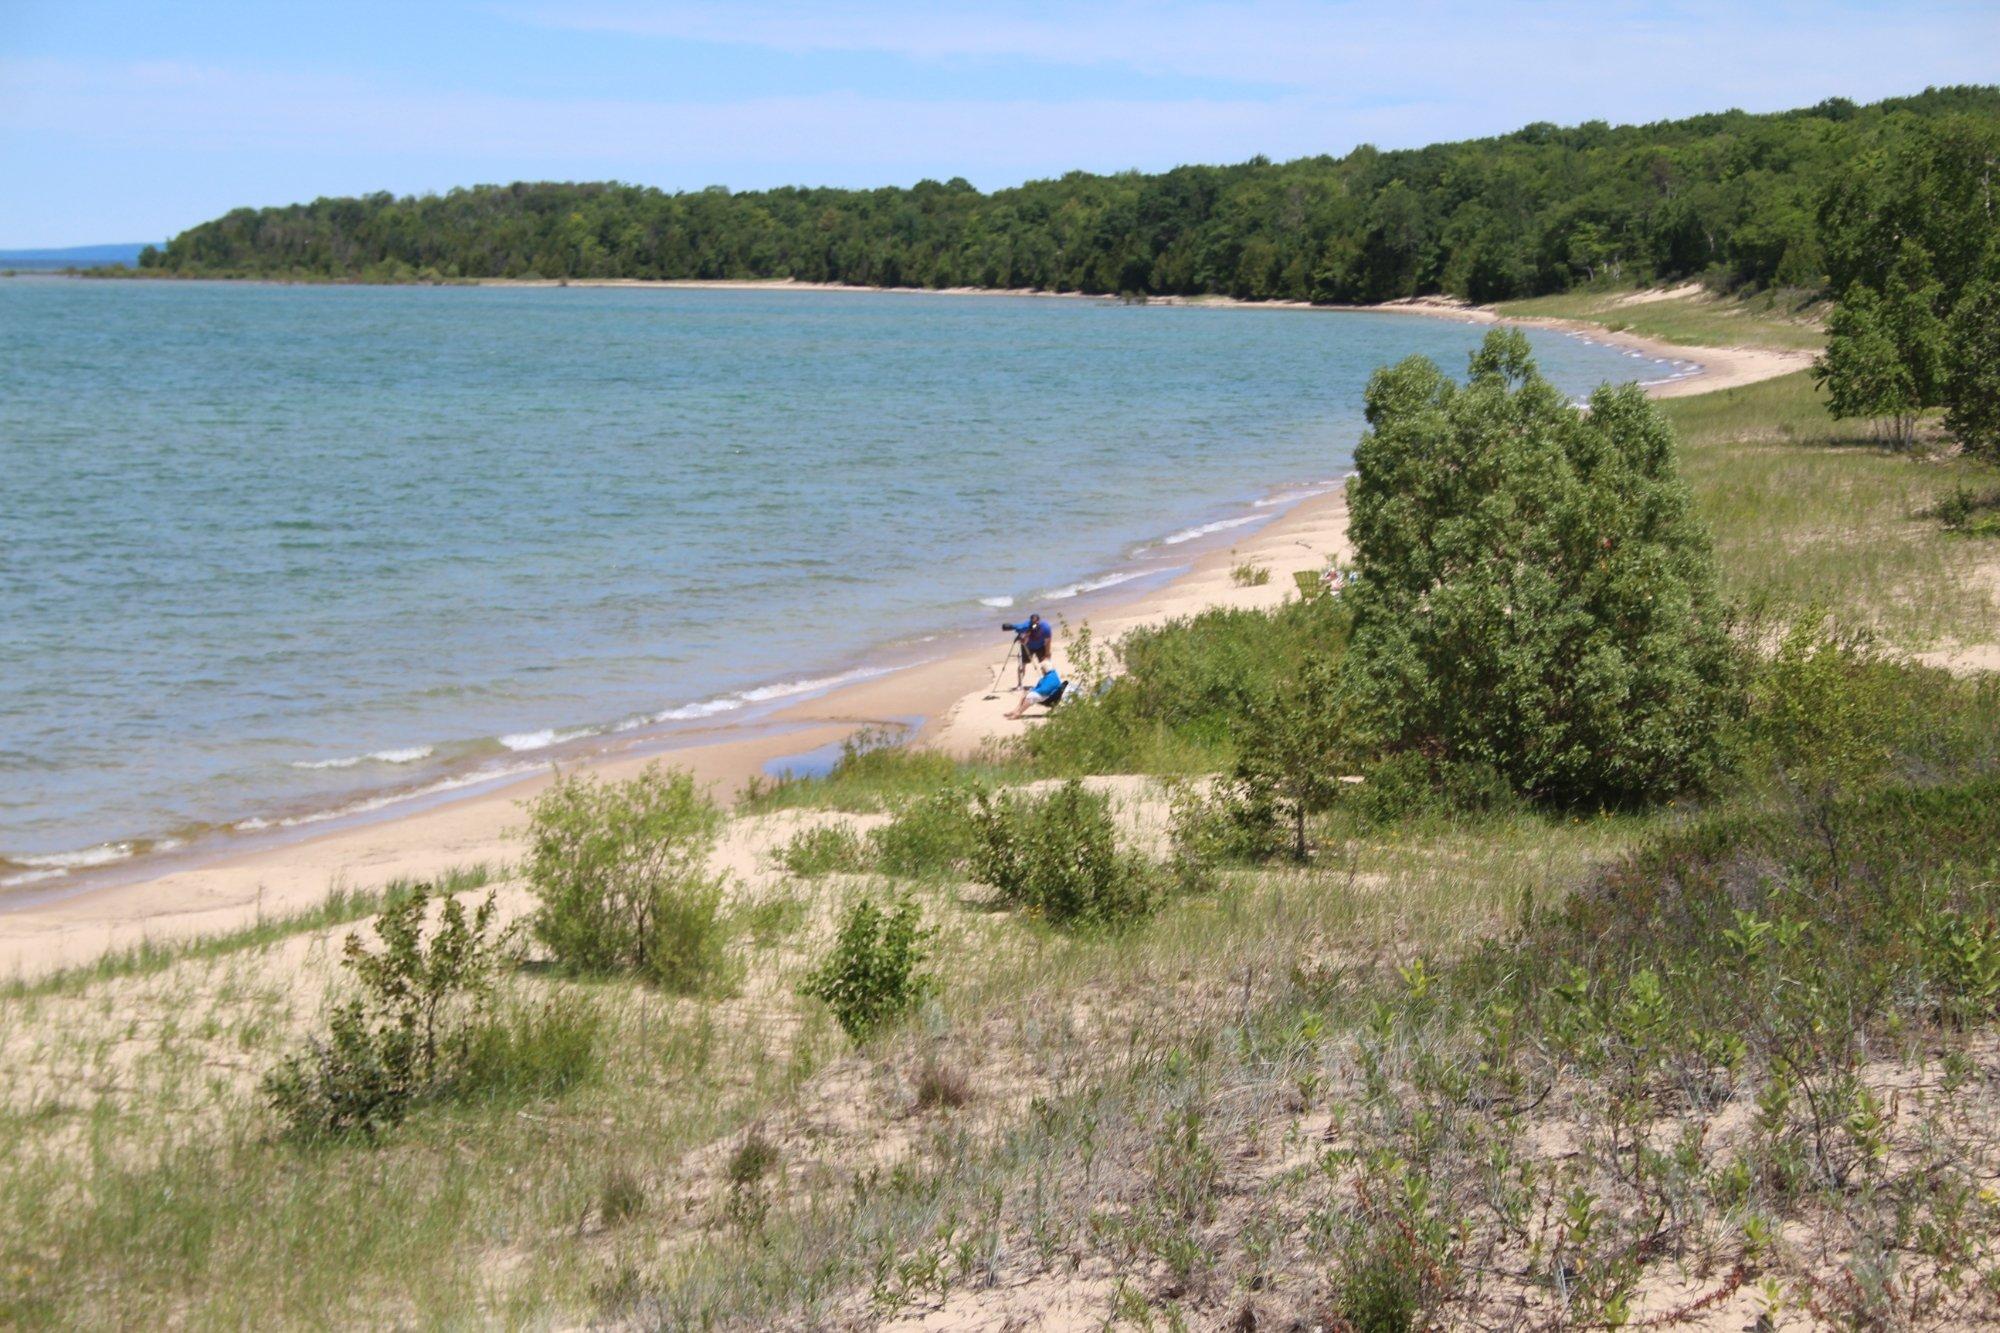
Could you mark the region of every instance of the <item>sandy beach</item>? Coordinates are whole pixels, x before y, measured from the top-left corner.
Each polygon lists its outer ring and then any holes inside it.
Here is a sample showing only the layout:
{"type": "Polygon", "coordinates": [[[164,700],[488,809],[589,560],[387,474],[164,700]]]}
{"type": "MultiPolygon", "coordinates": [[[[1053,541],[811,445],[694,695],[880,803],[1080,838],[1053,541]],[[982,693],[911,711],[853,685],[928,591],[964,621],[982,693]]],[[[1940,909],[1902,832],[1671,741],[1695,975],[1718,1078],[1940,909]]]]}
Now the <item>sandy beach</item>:
{"type": "MultiPolygon", "coordinates": [[[[0,975],[35,975],[149,941],[210,934],[307,907],[337,886],[366,890],[398,878],[431,876],[457,865],[510,863],[518,854],[523,803],[547,785],[552,769],[486,791],[273,844],[158,867],[159,873],[0,911],[0,975]]],[[[916,743],[970,755],[991,739],[1018,734],[1033,722],[1010,721],[1012,671],[997,696],[987,695],[1006,636],[996,631],[990,641],[793,703],[753,728],[691,736],[663,752],[611,752],[576,761],[609,779],[621,778],[657,758],[689,769],[725,802],[769,765],[833,746],[859,730],[922,719],[916,743]]],[[[1301,501],[1252,534],[1206,549],[1171,583],[1128,598],[1099,600],[1088,609],[1090,629],[1104,643],[1131,628],[1218,606],[1269,607],[1294,594],[1293,573],[1347,557],[1344,496],[1334,492],[1301,501]],[[1269,567],[1272,578],[1262,587],[1236,587],[1228,571],[1246,561],[1269,567]]],[[[1716,390],[1784,374],[1806,364],[1809,354],[1746,348],[1726,349],[1678,347],[1580,325],[1598,340],[1704,366],[1700,375],[1651,387],[1656,396],[1716,390]]],[[[1486,323],[1504,322],[1494,312],[1442,302],[1410,302],[1377,309],[1486,323]]],[[[1061,665],[1066,634],[1056,641],[1061,665]]]]}

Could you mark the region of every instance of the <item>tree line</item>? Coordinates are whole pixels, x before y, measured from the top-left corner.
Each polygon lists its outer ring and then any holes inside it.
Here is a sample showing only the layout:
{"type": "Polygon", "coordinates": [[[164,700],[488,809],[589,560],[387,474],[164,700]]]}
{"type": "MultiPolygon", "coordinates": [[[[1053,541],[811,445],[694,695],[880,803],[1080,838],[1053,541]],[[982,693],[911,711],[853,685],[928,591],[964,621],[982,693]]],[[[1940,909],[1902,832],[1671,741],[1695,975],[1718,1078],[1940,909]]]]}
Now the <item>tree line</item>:
{"type": "Polygon", "coordinates": [[[1928,409],[1944,408],[1944,427],[1971,455],[2000,463],[2000,196],[2000,124],[1969,117],[1947,117],[1921,126],[1915,133],[1855,163],[1831,188],[1820,211],[1835,309],[1828,320],[1829,346],[1815,370],[1835,417],[1875,419],[1892,442],[1904,448],[1914,443],[1919,420],[1928,409]]]}
{"type": "Polygon", "coordinates": [[[984,194],[962,179],[869,190],[821,188],[676,192],[620,183],[514,183],[402,198],[386,193],[227,213],[141,255],[141,268],[160,274],[414,281],[482,278],[787,279],[883,286],[1018,288],[1093,293],[1370,302],[1441,292],[1483,302],[1554,292],[1589,283],[1701,278],[1723,286],[1817,287],[1850,260],[1824,233],[1825,205],[1857,160],[1895,156],[1940,121],[2000,125],[2000,87],[1952,87],[1863,106],[1841,99],[1774,115],[1732,111],[1640,126],[1534,124],[1505,136],[1387,152],[1365,145],[1345,155],[1101,175],[1079,172],[984,194]]]}

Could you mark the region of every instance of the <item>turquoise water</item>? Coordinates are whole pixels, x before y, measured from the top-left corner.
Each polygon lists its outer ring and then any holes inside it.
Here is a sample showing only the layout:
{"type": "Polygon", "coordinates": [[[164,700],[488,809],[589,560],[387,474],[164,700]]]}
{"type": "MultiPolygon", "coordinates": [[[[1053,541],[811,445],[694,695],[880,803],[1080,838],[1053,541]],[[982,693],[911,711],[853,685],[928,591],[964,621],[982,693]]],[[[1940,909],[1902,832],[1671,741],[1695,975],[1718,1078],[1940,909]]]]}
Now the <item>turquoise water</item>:
{"type": "MultiPolygon", "coordinates": [[[[1056,610],[1076,588],[1168,566],[1204,532],[1225,534],[1277,511],[1271,497],[1327,484],[1347,468],[1367,373],[1412,352],[1461,370],[1480,329],[1412,317],[1150,307],[1014,298],[759,291],[303,287],[0,280],[0,465],[5,469],[0,596],[0,884],[44,881],[205,829],[311,819],[397,793],[490,776],[619,729],[746,716],[771,699],[912,656],[929,636],[998,619],[995,608],[1056,610]]],[[[1547,374],[1569,389],[1674,369],[1560,335],[1534,335],[1547,374]]]]}

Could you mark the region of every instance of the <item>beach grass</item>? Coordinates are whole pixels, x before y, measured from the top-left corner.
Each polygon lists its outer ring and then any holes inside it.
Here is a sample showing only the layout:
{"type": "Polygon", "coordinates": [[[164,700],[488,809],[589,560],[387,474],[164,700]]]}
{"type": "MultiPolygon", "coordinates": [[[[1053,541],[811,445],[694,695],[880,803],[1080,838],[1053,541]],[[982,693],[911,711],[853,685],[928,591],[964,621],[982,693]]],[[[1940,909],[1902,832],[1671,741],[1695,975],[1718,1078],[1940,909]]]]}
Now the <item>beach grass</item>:
{"type": "Polygon", "coordinates": [[[1913,649],[1992,642],[2000,635],[1999,541],[1957,535],[1931,514],[1954,490],[1979,486],[1991,472],[1957,457],[1899,454],[1870,439],[1864,423],[1833,421],[1807,373],[1799,372],[1748,386],[1665,401],[1661,405],[1681,439],[1681,468],[1715,537],[1724,591],[1749,611],[1784,617],[1816,604],[1860,627],[1872,627],[1898,646],[1913,649]]]}
{"type": "MultiPolygon", "coordinates": [[[[294,935],[363,920],[408,897],[420,885],[418,880],[399,877],[374,890],[356,890],[336,883],[321,900],[299,911],[259,918],[250,925],[220,933],[165,940],[146,940],[131,947],[107,952],[88,964],[0,982],[0,1000],[76,992],[92,983],[161,972],[183,961],[218,958],[233,953],[264,947],[294,935]]],[[[482,887],[506,876],[506,870],[479,864],[451,868],[426,883],[452,895],[482,887]]]]}

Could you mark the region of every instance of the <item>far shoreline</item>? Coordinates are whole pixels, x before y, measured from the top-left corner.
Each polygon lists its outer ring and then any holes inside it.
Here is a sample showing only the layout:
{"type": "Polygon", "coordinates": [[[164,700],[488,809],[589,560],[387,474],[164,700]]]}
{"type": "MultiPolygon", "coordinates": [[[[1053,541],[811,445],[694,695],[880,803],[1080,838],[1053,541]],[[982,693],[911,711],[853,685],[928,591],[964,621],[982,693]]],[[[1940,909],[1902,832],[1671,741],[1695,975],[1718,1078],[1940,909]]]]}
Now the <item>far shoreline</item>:
{"type": "Polygon", "coordinates": [[[537,278],[462,278],[425,281],[373,282],[356,278],[301,279],[269,276],[180,275],[121,268],[117,271],[72,269],[53,272],[20,272],[14,276],[144,281],[241,283],[286,286],[463,287],[506,289],[708,290],[750,292],[812,292],[833,294],[1029,298],[1173,308],[1407,315],[1485,325],[1542,329],[1583,337],[1659,359],[1693,362],[1698,368],[1688,377],[1646,386],[1651,397],[1673,398],[1737,387],[1807,367],[1815,357],[1812,352],[1754,346],[1687,346],[1582,320],[1539,316],[1507,316],[1492,307],[1445,295],[1414,296],[1373,304],[1319,303],[1289,299],[1253,300],[1218,294],[1125,295],[1031,288],[886,286],[779,278],[757,279],[537,278]]]}

